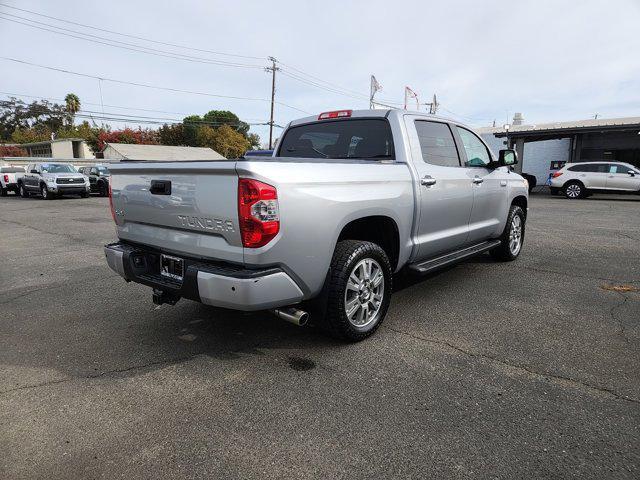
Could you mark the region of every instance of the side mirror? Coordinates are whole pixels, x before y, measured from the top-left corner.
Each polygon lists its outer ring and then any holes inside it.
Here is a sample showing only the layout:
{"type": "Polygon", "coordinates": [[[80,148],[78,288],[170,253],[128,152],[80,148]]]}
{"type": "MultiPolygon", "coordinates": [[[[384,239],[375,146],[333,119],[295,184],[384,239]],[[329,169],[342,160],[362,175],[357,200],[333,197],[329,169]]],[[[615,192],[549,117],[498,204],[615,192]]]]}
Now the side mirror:
{"type": "Polygon", "coordinates": [[[31,172],[29,173],[34,174],[38,174],[38,171],[34,169],[33,169],[29,171],[31,172]]]}
{"type": "Polygon", "coordinates": [[[629,170],[628,173],[631,177],[635,177],[635,171],[631,170],[629,170]]]}
{"type": "Polygon", "coordinates": [[[498,165],[501,166],[510,166],[514,165],[518,163],[516,151],[510,149],[499,150],[499,154],[498,165]]]}

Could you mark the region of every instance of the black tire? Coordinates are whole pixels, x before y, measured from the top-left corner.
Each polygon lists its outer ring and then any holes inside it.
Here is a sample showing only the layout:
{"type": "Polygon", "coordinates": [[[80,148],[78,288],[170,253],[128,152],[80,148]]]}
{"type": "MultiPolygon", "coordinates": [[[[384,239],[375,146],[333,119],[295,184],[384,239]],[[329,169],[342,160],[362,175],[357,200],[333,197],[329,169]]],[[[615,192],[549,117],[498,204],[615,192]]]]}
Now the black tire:
{"type": "Polygon", "coordinates": [[[522,249],[525,237],[526,216],[524,210],[519,206],[513,204],[510,208],[505,228],[500,238],[501,244],[490,252],[493,258],[500,261],[513,261],[518,257],[522,249]],[[514,218],[519,216],[520,234],[519,247],[514,251],[511,244],[512,229],[514,228],[514,218]]]}
{"type": "Polygon", "coordinates": [[[4,197],[7,196],[7,189],[5,188],[0,185],[0,196],[4,197]]]}
{"type": "Polygon", "coordinates": [[[99,182],[98,185],[98,190],[99,196],[104,197],[108,196],[108,188],[105,182],[99,182]]]}
{"type": "Polygon", "coordinates": [[[21,183],[20,182],[18,192],[21,197],[23,198],[27,198],[30,196],[29,192],[25,189],[23,184],[21,183]]]}
{"type": "Polygon", "coordinates": [[[566,198],[571,199],[575,199],[584,198],[586,193],[586,189],[582,183],[577,181],[570,181],[565,184],[563,188],[563,192],[566,198]]]}
{"type": "Polygon", "coordinates": [[[89,192],[82,192],[84,193],[80,193],[80,197],[83,198],[88,198],[90,196],[89,192]]]}
{"type": "Polygon", "coordinates": [[[374,333],[385,318],[389,306],[392,286],[392,272],[389,260],[384,250],[376,244],[371,242],[352,240],[338,242],[332,259],[327,288],[327,310],[322,326],[333,336],[342,340],[353,342],[361,341],[374,333]],[[366,302],[367,311],[360,305],[355,310],[358,314],[362,311],[367,312],[370,305],[376,308],[374,303],[376,286],[369,282],[361,287],[360,294],[351,288],[347,294],[347,287],[350,275],[358,273],[353,269],[364,263],[368,262],[378,271],[382,273],[383,278],[380,303],[368,322],[360,326],[354,324],[347,316],[346,308],[347,298],[349,294],[353,295],[352,301],[366,302]]]}
{"type": "Polygon", "coordinates": [[[41,193],[42,199],[47,200],[52,200],[54,197],[54,195],[50,192],[45,184],[42,184],[41,187],[41,193]]]}

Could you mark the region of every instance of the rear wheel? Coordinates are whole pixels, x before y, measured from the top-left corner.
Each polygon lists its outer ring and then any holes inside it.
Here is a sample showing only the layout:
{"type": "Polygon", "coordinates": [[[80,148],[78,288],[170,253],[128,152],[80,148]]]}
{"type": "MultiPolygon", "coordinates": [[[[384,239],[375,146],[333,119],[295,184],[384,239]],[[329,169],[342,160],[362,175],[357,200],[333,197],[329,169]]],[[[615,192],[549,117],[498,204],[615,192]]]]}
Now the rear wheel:
{"type": "Polygon", "coordinates": [[[572,199],[576,199],[584,197],[585,193],[585,189],[583,185],[579,182],[570,182],[565,185],[564,189],[564,193],[567,198],[572,199]]]}
{"type": "Polygon", "coordinates": [[[501,244],[490,252],[495,259],[502,261],[514,261],[519,255],[523,245],[525,230],[525,224],[526,218],[523,209],[519,206],[513,204],[510,208],[505,228],[500,238],[501,244]]]}
{"type": "Polygon", "coordinates": [[[332,261],[328,289],[328,304],[324,324],[329,333],[338,338],[349,341],[360,341],[374,333],[384,319],[389,305],[392,285],[392,273],[389,259],[381,247],[371,242],[351,240],[338,242],[332,261]]]}
{"type": "Polygon", "coordinates": [[[7,189],[0,185],[0,196],[7,196],[7,189]]]}

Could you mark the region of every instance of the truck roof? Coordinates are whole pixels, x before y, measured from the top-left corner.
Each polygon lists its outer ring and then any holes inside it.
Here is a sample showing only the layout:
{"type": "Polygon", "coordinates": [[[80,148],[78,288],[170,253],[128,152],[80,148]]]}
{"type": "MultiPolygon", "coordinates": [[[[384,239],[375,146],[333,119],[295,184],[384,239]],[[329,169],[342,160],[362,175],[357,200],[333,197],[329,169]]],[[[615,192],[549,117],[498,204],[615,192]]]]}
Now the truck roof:
{"type": "MultiPolygon", "coordinates": [[[[350,118],[366,117],[369,118],[376,117],[383,118],[393,116],[415,115],[422,116],[428,119],[448,122],[452,122],[457,124],[464,125],[464,124],[450,118],[429,114],[425,112],[400,109],[365,109],[361,110],[351,110],[350,118]]],[[[318,121],[319,111],[318,115],[309,116],[294,120],[290,122],[289,126],[293,126],[318,121]]]]}

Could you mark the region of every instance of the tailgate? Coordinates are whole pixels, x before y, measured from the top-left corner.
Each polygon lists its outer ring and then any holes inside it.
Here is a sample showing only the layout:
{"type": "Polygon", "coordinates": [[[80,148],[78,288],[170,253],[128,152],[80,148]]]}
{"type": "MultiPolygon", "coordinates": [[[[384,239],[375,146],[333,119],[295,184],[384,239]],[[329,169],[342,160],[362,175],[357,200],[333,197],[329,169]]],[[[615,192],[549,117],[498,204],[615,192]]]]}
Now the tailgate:
{"type": "Polygon", "coordinates": [[[142,162],[114,164],[110,165],[112,197],[119,237],[124,240],[155,246],[178,255],[242,262],[242,245],[238,227],[237,183],[236,161],[213,161],[209,162],[142,162]]]}

